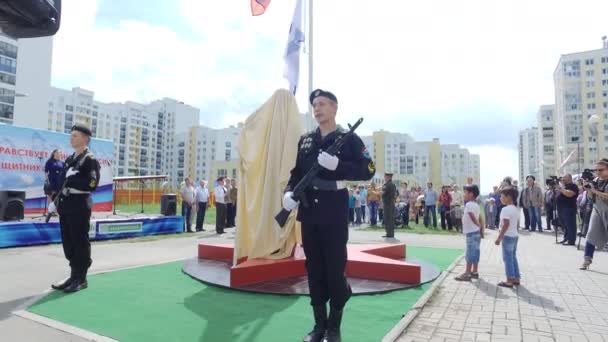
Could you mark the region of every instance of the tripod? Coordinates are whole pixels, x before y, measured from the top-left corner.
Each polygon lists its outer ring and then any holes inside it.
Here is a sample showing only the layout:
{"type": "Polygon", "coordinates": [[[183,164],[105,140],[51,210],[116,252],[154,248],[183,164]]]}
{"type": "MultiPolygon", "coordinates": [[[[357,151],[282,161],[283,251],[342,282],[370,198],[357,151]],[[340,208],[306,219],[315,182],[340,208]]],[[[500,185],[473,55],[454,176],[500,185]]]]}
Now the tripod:
{"type": "Polygon", "coordinates": [[[44,194],[44,207],[41,213],[41,215],[33,217],[31,218],[34,219],[46,218],[47,214],[48,202],[48,195],[44,194]]]}

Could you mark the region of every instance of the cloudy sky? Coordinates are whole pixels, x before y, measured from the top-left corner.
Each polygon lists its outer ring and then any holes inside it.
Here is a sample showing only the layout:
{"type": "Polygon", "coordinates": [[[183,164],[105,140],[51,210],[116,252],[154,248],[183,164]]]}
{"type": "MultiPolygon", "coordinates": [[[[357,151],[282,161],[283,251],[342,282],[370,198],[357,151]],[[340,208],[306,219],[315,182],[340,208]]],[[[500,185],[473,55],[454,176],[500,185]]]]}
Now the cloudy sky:
{"type": "MultiPolygon", "coordinates": [[[[600,48],[602,36],[608,34],[605,17],[608,12],[608,0],[552,1],[470,1],[432,0],[417,2],[394,0],[378,0],[355,6],[364,1],[333,0],[314,2],[314,87],[332,90],[340,98],[339,121],[343,124],[362,116],[366,118],[360,134],[368,134],[379,129],[408,133],[418,140],[440,139],[442,143],[458,143],[481,155],[482,188],[484,192],[505,175],[517,176],[517,131],[535,124],[537,110],[540,105],[554,102],[552,75],[561,54],[600,48]]],[[[266,14],[255,18],[250,15],[249,0],[212,1],[208,0],[64,0],[61,30],[54,40],[53,85],[65,88],[80,86],[94,91],[101,101],[149,101],[164,97],[175,98],[201,108],[201,124],[222,127],[242,121],[278,88],[288,86],[283,77],[283,54],[295,0],[273,0],[266,14]]],[[[306,93],[298,93],[301,112],[306,110],[306,93]]],[[[307,89],[306,70],[303,66],[300,88],[307,89]]]]}

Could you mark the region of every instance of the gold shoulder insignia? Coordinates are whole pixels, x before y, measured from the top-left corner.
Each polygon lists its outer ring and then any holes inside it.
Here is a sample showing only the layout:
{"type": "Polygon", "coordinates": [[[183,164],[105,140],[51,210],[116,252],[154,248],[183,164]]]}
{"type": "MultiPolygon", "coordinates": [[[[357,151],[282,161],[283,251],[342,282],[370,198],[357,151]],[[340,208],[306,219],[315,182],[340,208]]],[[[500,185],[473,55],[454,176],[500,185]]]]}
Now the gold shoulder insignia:
{"type": "Polygon", "coordinates": [[[375,165],[373,161],[370,161],[368,164],[368,171],[371,172],[375,172],[375,165]]]}

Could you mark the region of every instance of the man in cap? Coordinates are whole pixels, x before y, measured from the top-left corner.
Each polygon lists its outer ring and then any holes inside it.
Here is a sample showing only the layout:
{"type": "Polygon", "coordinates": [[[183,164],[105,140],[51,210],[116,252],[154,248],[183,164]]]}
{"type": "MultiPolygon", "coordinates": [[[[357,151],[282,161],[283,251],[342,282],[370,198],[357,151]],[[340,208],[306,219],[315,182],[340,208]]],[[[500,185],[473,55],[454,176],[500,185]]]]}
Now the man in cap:
{"type": "Polygon", "coordinates": [[[69,293],[78,291],[88,286],[86,277],[88,269],[92,263],[89,236],[89,232],[92,203],[91,193],[97,188],[100,177],[100,165],[88,148],[92,133],[88,127],[81,125],[74,125],[71,130],[70,143],[75,151],[65,162],[65,181],[62,189],[55,201],[50,204],[48,209],[49,213],[57,211],[60,215],[60,225],[63,248],[65,256],[69,263],[71,270],[70,277],[62,283],[57,285],[52,285],[53,289],[69,293]]]}
{"type": "Polygon", "coordinates": [[[398,196],[398,192],[396,187],[392,180],[393,173],[385,173],[384,178],[385,182],[383,186],[382,197],[383,204],[384,208],[384,219],[383,223],[385,228],[386,234],[383,238],[394,238],[395,220],[395,200],[398,196]]]}
{"type": "Polygon", "coordinates": [[[375,173],[375,166],[360,138],[356,134],[349,138],[335,156],[323,152],[347,132],[336,125],[336,118],[338,103],[336,96],[330,92],[318,89],[311,93],[309,99],[314,111],[314,116],[319,126],[316,130],[303,135],[299,140],[296,163],[284,194],[283,207],[288,210],[295,210],[299,204],[292,196],[292,189],[317,162],[323,168],[304,195],[306,202],[299,208],[297,218],[302,224],[302,238],[305,255],[309,287],[315,322],[313,330],[305,337],[303,341],[340,341],[340,326],[344,307],[352,292],[344,274],[347,260],[348,220],[348,191],[342,180],[370,180],[375,173]],[[329,300],[330,312],[328,317],[326,305],[329,300]]]}

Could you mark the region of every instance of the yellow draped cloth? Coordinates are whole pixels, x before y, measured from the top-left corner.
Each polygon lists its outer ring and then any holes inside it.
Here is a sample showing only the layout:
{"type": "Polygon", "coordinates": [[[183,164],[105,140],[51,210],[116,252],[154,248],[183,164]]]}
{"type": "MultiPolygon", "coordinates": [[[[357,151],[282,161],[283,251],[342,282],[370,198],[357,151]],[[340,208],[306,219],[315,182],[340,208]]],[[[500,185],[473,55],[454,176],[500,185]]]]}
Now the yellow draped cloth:
{"type": "Polygon", "coordinates": [[[262,258],[281,259],[291,256],[296,243],[301,243],[301,233],[293,211],[284,228],[279,227],[273,217],[282,209],[283,193],[296,160],[297,144],[302,133],[301,119],[295,98],[288,90],[280,89],[256,111],[248,117],[241,130],[238,147],[240,160],[238,185],[236,234],[234,253],[234,265],[241,258],[262,258]]]}

